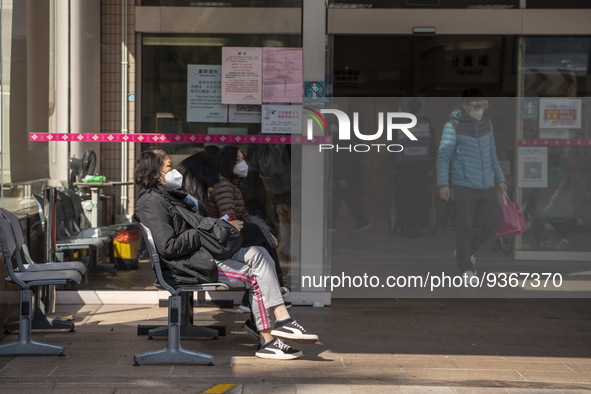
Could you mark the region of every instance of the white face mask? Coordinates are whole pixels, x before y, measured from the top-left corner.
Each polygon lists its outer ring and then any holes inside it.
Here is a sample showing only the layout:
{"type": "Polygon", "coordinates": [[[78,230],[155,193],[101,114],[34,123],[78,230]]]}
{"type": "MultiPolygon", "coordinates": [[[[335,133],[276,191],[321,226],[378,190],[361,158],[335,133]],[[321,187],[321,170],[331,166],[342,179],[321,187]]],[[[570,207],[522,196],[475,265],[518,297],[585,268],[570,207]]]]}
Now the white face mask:
{"type": "Polygon", "coordinates": [[[484,113],[484,109],[481,109],[477,110],[473,110],[469,111],[469,116],[479,121],[482,119],[484,113]]]}
{"type": "Polygon", "coordinates": [[[234,166],[233,173],[239,177],[243,178],[247,176],[249,168],[247,162],[243,161],[234,166]]]}
{"type": "Polygon", "coordinates": [[[180,189],[182,186],[183,176],[175,169],[173,169],[165,174],[165,180],[164,184],[171,189],[180,189]]]}

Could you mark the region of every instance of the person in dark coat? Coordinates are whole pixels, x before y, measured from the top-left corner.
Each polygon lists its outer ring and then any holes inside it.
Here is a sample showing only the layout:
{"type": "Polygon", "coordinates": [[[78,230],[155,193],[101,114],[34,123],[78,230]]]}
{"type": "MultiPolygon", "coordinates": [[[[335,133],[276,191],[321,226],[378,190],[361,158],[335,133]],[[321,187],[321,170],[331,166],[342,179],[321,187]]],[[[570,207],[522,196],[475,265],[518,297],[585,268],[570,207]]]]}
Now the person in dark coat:
{"type": "MultiPolygon", "coordinates": [[[[281,359],[294,359],[302,356],[302,352],[284,343],[282,339],[288,340],[298,343],[316,343],[318,336],[308,332],[290,316],[284,304],[272,260],[264,248],[258,247],[240,248],[229,260],[215,260],[203,245],[202,235],[183,217],[189,215],[199,216],[198,201],[182,190],[182,175],[174,169],[170,157],[164,150],[153,149],[142,152],[135,170],[135,182],[141,189],[134,217],[151,230],[156,248],[161,258],[162,269],[166,280],[178,285],[197,283],[208,283],[218,281],[235,288],[249,288],[252,309],[260,335],[260,343],[255,355],[262,358],[281,359]]],[[[234,223],[235,227],[240,228],[240,223],[234,223]]]]}

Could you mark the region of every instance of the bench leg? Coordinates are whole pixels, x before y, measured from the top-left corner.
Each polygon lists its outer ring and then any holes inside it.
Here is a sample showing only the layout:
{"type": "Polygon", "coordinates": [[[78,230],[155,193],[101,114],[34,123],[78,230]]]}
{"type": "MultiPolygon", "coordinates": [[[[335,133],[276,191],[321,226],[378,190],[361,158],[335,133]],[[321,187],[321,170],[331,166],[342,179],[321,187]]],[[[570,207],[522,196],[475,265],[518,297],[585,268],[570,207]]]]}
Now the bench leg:
{"type": "MultiPolygon", "coordinates": [[[[219,333],[218,329],[214,326],[209,327],[205,326],[180,325],[180,337],[198,338],[203,337],[210,338],[214,338],[218,337],[219,333]]],[[[147,330],[147,335],[150,337],[168,336],[169,328],[165,326],[162,327],[155,327],[147,330]]]]}
{"type": "MultiPolygon", "coordinates": [[[[193,315],[194,305],[193,292],[184,292],[179,296],[181,301],[180,333],[181,337],[200,338],[208,337],[215,338],[226,335],[226,331],[225,326],[195,326],[193,315]]],[[[150,337],[159,337],[168,335],[168,326],[144,325],[138,325],[137,330],[137,335],[147,335],[150,337]]]]}
{"type": "Polygon", "coordinates": [[[32,317],[33,313],[32,300],[32,291],[29,289],[24,289],[20,291],[20,315],[19,340],[6,344],[0,345],[0,355],[64,355],[64,348],[60,346],[33,341],[31,337],[32,317]]]}
{"type": "MultiPolygon", "coordinates": [[[[32,320],[32,329],[35,330],[60,329],[65,329],[71,332],[75,332],[75,323],[67,321],[58,320],[47,316],[43,314],[42,310],[36,308],[34,315],[35,316],[32,320]]],[[[5,331],[13,331],[19,329],[21,322],[14,322],[8,323],[5,327],[5,331]]]]}
{"type": "Polygon", "coordinates": [[[190,351],[182,348],[180,344],[181,330],[181,296],[171,296],[169,299],[168,343],[165,349],[158,350],[134,355],[134,365],[138,365],[143,362],[154,363],[195,363],[208,364],[212,365],[214,360],[213,356],[208,354],[190,351]]]}
{"type": "MultiPolygon", "coordinates": [[[[71,332],[75,332],[75,322],[67,321],[60,320],[47,316],[47,311],[44,303],[42,299],[41,291],[42,287],[37,287],[37,291],[33,295],[33,315],[31,328],[34,330],[39,329],[66,329],[71,332]]],[[[19,329],[20,323],[18,320],[5,325],[5,329],[7,332],[19,329]]]]}

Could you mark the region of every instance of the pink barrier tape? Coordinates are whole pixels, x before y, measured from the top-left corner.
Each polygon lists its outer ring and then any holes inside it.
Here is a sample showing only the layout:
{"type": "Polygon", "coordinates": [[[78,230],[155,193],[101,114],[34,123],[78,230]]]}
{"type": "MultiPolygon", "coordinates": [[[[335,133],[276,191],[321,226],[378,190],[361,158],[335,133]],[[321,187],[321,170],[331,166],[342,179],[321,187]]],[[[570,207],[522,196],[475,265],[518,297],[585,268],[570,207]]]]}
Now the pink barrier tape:
{"type": "Polygon", "coordinates": [[[517,140],[517,146],[591,146],[591,139],[523,139],[521,140],[517,140]]]}
{"type": "Polygon", "coordinates": [[[318,136],[310,140],[301,135],[272,135],[268,134],[252,135],[221,135],[199,134],[149,134],[145,133],[137,134],[103,133],[55,133],[29,132],[29,141],[38,142],[58,141],[67,142],[110,142],[119,143],[124,142],[147,143],[161,144],[170,143],[225,143],[248,144],[329,144],[333,141],[331,136],[318,136]]]}

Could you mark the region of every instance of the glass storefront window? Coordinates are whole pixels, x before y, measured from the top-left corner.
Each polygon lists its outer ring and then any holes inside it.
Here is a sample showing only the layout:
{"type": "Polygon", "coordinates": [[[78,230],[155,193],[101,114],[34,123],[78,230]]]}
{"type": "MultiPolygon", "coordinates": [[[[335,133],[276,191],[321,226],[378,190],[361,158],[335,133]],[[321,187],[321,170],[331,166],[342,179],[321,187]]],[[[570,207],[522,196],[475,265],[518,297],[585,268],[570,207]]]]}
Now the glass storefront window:
{"type": "MultiPolygon", "coordinates": [[[[261,134],[261,123],[237,122],[206,122],[188,121],[187,113],[188,65],[217,66],[222,65],[222,47],[301,47],[301,35],[158,35],[144,34],[142,42],[142,112],[141,129],[145,132],[153,132],[177,134],[197,134],[254,135],[261,134]]],[[[249,168],[247,177],[242,179],[241,187],[248,213],[262,218],[279,238],[278,255],[287,284],[294,291],[298,285],[290,279],[296,279],[299,269],[299,231],[293,230],[299,228],[299,201],[301,193],[298,172],[301,168],[301,145],[281,145],[276,147],[285,153],[287,158],[286,170],[291,189],[280,193],[270,187],[261,177],[263,164],[261,159],[270,145],[248,143],[237,145],[245,157],[249,168]]],[[[216,152],[227,144],[214,144],[194,143],[190,144],[166,144],[162,146],[171,156],[175,164],[194,153],[205,151],[215,157],[216,152]]],[[[149,148],[148,144],[143,144],[142,149],[149,148]]]]}
{"type": "Polygon", "coordinates": [[[572,8],[577,9],[591,8],[591,5],[588,0],[564,0],[560,1],[550,0],[527,0],[526,4],[526,8],[539,9],[565,9],[572,8]]]}
{"type": "Polygon", "coordinates": [[[221,0],[207,1],[185,0],[141,0],[141,6],[168,6],[191,7],[281,7],[298,8],[302,6],[302,0],[221,0]]]}
{"type": "Polygon", "coordinates": [[[186,96],[187,82],[187,65],[221,65],[221,50],[222,46],[235,47],[301,47],[301,37],[286,35],[279,36],[265,35],[209,35],[205,36],[191,35],[151,35],[145,34],[143,38],[142,59],[142,131],[147,132],[183,133],[202,134],[213,128],[226,128],[225,134],[260,134],[260,124],[252,123],[217,123],[187,122],[186,96]]]}
{"type": "Polygon", "coordinates": [[[357,9],[370,8],[435,8],[462,9],[466,8],[479,9],[504,9],[519,8],[519,0],[503,0],[497,1],[483,0],[377,0],[366,2],[358,0],[331,0],[329,3],[329,8],[357,9]]]}
{"type": "Polygon", "coordinates": [[[0,102],[0,171],[1,175],[0,206],[14,211],[37,207],[31,195],[40,192],[49,175],[48,147],[47,143],[29,143],[27,128],[37,124],[41,131],[47,127],[47,120],[39,108],[47,109],[49,66],[49,54],[46,42],[47,38],[46,33],[49,29],[48,6],[33,10],[26,8],[23,2],[4,1],[0,7],[1,15],[1,29],[0,51],[2,55],[0,102]],[[27,18],[39,17],[37,30],[26,24],[27,18]]]}
{"type": "Polygon", "coordinates": [[[543,153],[547,160],[547,184],[542,187],[521,188],[521,201],[528,226],[527,232],[522,236],[519,251],[560,251],[587,252],[591,251],[588,241],[591,229],[591,148],[588,142],[591,137],[589,118],[591,107],[591,100],[585,97],[589,95],[589,57],[591,53],[591,37],[526,37],[522,39],[525,46],[522,70],[524,97],[521,104],[520,130],[518,155],[543,153]],[[565,116],[575,119],[571,127],[561,124],[565,116]]]}

